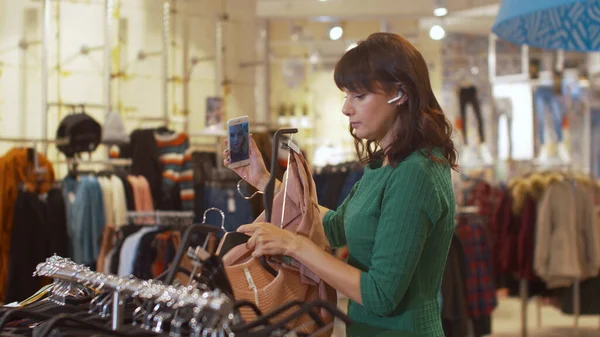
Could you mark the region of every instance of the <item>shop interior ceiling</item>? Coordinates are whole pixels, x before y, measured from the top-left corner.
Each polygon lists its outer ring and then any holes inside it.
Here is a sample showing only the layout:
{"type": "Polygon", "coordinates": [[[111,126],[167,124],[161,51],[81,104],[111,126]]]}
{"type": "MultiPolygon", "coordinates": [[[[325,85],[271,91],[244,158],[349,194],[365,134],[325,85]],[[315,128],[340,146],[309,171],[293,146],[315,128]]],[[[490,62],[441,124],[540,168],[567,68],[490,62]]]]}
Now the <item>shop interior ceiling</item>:
{"type": "Polygon", "coordinates": [[[297,58],[314,63],[316,58],[325,63],[336,60],[341,52],[370,32],[386,30],[403,35],[412,42],[416,42],[421,34],[426,34],[433,25],[442,25],[447,33],[460,33],[489,35],[499,7],[499,0],[422,0],[416,1],[402,0],[257,0],[257,16],[269,19],[271,27],[270,46],[272,62],[285,62],[290,58],[297,58]],[[335,24],[340,24],[344,29],[344,35],[340,40],[332,41],[328,35],[329,29],[335,24]],[[440,1],[448,8],[448,15],[442,18],[433,16],[433,10],[440,1]]]}

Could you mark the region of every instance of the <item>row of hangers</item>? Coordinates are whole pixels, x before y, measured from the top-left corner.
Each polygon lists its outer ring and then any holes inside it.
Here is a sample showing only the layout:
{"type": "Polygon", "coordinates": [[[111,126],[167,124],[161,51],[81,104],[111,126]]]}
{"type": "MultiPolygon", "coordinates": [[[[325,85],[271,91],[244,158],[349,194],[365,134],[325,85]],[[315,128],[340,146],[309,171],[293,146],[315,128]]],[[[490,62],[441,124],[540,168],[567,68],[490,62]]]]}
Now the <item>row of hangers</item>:
{"type": "Polygon", "coordinates": [[[88,329],[104,336],[166,336],[167,331],[170,336],[219,336],[223,334],[251,337],[280,335],[300,336],[299,329],[289,331],[285,326],[302,315],[308,314],[313,320],[310,324],[317,324],[320,328],[313,336],[332,328],[333,323],[325,325],[314,310],[322,309],[350,324],[347,317],[332,304],[321,301],[308,302],[292,301],[269,313],[262,313],[253,303],[233,300],[233,293],[219,259],[205,252],[199,254],[200,247],[191,252],[195,259],[194,271],[181,271],[189,275],[196,275],[197,269],[201,269],[201,278],[195,286],[191,282],[186,285],[172,286],[159,276],[156,280],[145,281],[132,278],[122,278],[91,271],[87,267],[75,264],[70,260],[54,256],[36,267],[36,275],[54,278],[56,282],[49,287],[45,287],[27,301],[27,307],[4,308],[0,322],[0,331],[4,331],[8,323],[21,319],[45,321],[36,333],[37,337],[51,335],[54,329],[64,327],[67,322],[71,328],[88,329]],[[239,309],[250,306],[258,318],[250,322],[242,322],[239,318],[239,309]],[[122,329],[125,324],[141,327],[139,330],[122,329]],[[69,313],[50,314],[49,312],[59,312],[64,311],[69,313]],[[281,314],[288,312],[286,316],[281,319],[281,314]],[[106,327],[110,321],[111,328],[106,327]]]}

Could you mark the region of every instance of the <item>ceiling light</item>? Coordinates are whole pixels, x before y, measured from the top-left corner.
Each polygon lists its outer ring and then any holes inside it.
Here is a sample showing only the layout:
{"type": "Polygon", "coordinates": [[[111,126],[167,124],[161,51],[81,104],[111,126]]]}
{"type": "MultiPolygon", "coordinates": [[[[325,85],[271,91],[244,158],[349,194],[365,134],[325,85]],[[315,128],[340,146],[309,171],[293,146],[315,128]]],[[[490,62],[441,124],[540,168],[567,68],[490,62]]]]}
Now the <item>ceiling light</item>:
{"type": "Polygon", "coordinates": [[[342,37],[343,33],[343,29],[339,25],[335,25],[337,26],[332,27],[329,32],[329,36],[331,40],[338,40],[342,37]]]}
{"type": "Polygon", "coordinates": [[[314,65],[315,64],[317,64],[319,62],[320,56],[318,52],[313,52],[309,57],[309,62],[314,65]]]}
{"type": "Polygon", "coordinates": [[[436,25],[432,26],[429,33],[432,40],[440,40],[444,38],[445,36],[445,31],[442,26],[436,25]]]}
{"type": "Polygon", "coordinates": [[[434,16],[440,17],[444,16],[448,14],[448,12],[447,8],[443,7],[436,7],[433,12],[434,16]]]}

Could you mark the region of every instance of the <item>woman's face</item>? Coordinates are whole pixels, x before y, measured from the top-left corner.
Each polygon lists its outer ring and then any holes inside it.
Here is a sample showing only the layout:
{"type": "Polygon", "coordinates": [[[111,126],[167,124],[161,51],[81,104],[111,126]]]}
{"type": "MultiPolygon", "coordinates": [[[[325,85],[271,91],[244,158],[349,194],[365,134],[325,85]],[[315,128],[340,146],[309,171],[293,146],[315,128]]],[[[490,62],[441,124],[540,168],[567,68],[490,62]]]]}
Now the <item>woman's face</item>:
{"type": "Polygon", "coordinates": [[[392,132],[398,112],[396,103],[392,104],[386,103],[396,96],[379,93],[363,92],[358,93],[349,91],[344,89],[346,96],[342,111],[349,119],[350,125],[355,130],[355,134],[358,138],[380,142],[383,147],[391,142],[393,136],[392,132]]]}
{"type": "Polygon", "coordinates": [[[246,139],[244,130],[242,126],[243,125],[238,125],[231,128],[230,133],[230,139],[231,145],[230,143],[231,151],[234,152],[241,152],[243,151],[246,139]]]}

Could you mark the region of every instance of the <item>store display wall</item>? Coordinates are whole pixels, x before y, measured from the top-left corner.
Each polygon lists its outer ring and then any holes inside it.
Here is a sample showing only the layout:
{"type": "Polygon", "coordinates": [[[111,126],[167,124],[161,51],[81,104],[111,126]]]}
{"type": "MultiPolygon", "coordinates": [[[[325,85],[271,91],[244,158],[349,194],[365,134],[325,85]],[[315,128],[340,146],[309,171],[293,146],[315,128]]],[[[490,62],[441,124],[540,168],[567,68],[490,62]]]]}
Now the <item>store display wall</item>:
{"type": "MultiPolygon", "coordinates": [[[[220,1],[196,2],[173,2],[177,13],[171,16],[171,35],[173,43],[169,51],[169,73],[173,79],[169,85],[169,116],[183,116],[183,61],[184,47],[188,50],[188,58],[195,57],[201,60],[194,66],[190,81],[189,116],[189,131],[199,131],[204,127],[206,98],[225,93],[227,118],[245,114],[254,115],[256,96],[255,84],[255,67],[240,67],[240,63],[256,61],[256,38],[259,32],[258,20],[255,15],[255,0],[229,0],[226,8],[230,21],[224,25],[223,36],[225,51],[222,74],[230,80],[228,88],[217,88],[215,65],[216,44],[215,35],[217,15],[221,9],[220,1]]],[[[155,53],[161,50],[162,0],[121,0],[115,9],[112,34],[112,72],[116,74],[120,68],[125,75],[112,81],[112,106],[118,107],[130,130],[140,125],[153,125],[130,120],[129,116],[139,114],[162,117],[162,78],[160,56],[149,56],[143,60],[138,59],[138,52],[155,53]]],[[[1,0],[0,7],[2,16],[0,26],[0,135],[7,137],[40,137],[42,132],[41,117],[41,47],[39,43],[31,45],[25,52],[17,47],[20,39],[24,37],[31,42],[40,41],[42,20],[41,1],[17,1],[1,0]]],[[[53,1],[48,58],[49,71],[48,88],[48,102],[102,104],[104,96],[103,77],[103,50],[92,51],[87,55],[81,55],[81,46],[100,47],[104,44],[104,1],[53,1]],[[60,74],[56,70],[57,60],[60,60],[60,74]]],[[[70,109],[51,107],[48,111],[48,136],[52,139],[59,121],[70,109]]],[[[102,123],[104,110],[96,108],[86,108],[87,112],[102,123]]],[[[13,144],[0,144],[1,154],[13,144]]],[[[184,123],[174,123],[171,127],[181,130],[184,123]]]]}

